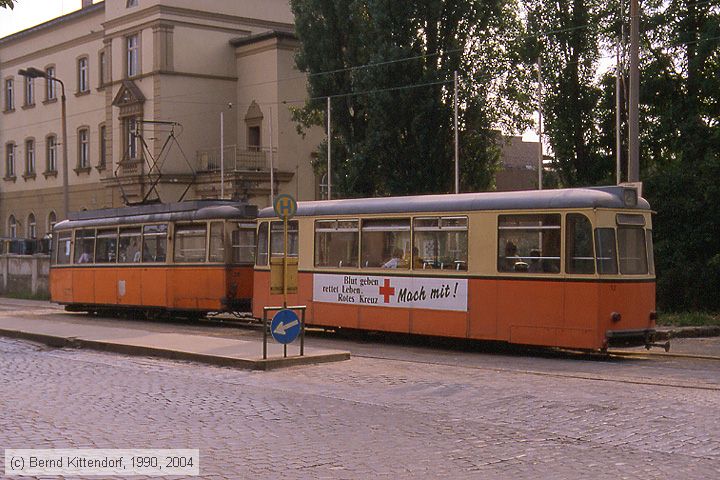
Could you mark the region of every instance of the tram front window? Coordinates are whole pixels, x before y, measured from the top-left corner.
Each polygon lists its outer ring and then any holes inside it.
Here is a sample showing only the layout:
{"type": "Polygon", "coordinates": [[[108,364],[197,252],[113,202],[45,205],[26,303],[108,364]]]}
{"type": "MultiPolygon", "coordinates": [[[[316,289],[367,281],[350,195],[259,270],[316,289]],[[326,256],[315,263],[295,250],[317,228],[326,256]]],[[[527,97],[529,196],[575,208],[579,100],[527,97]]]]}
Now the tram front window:
{"type": "Polygon", "coordinates": [[[57,265],[65,265],[70,263],[71,257],[71,247],[72,233],[68,231],[58,233],[57,238],[57,245],[55,251],[57,252],[56,261],[57,265]]]}
{"type": "Polygon", "coordinates": [[[618,240],[619,256],[620,274],[648,274],[648,262],[646,248],[645,231],[642,227],[618,226],[618,240]]]}
{"type": "Polygon", "coordinates": [[[223,238],[223,222],[211,222],[210,227],[210,241],[209,262],[225,262],[225,252],[223,238]]]}
{"type": "Polygon", "coordinates": [[[612,228],[597,228],[595,231],[595,247],[597,258],[596,257],[597,270],[599,274],[617,274],[618,271],[615,241],[615,230],[612,228]]]}
{"type": "MultiPolygon", "coordinates": [[[[270,240],[271,248],[271,257],[283,256],[284,248],[284,222],[276,221],[271,223],[271,236],[270,240]]],[[[298,257],[298,222],[294,220],[288,222],[287,252],[289,257],[298,257]]]]}
{"type": "Polygon", "coordinates": [[[236,264],[252,264],[255,259],[255,226],[252,224],[236,224],[231,232],[232,252],[232,262],[236,264]]]}
{"type": "Polygon", "coordinates": [[[585,215],[579,214],[568,214],[566,218],[566,269],[567,273],[583,274],[594,274],[595,270],[592,237],[592,229],[590,221],[585,215]]]}
{"type": "Polygon", "coordinates": [[[257,241],[257,257],[256,264],[262,266],[268,265],[268,222],[261,222],[258,228],[257,241]]]}
{"type": "Polygon", "coordinates": [[[94,259],[95,241],[95,229],[89,229],[87,230],[80,230],[76,231],[75,252],[74,263],[93,263],[94,259]]]}

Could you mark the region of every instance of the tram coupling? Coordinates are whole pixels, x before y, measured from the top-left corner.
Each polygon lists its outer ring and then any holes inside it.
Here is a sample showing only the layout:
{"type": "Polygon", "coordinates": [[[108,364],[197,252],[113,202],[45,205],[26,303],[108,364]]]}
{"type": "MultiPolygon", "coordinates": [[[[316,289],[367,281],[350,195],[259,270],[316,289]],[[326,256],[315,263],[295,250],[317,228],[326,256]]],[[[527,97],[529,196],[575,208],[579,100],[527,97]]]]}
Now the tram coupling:
{"type": "Polygon", "coordinates": [[[663,343],[655,342],[647,342],[645,345],[646,350],[650,350],[653,347],[657,347],[662,348],[666,351],[664,352],[669,352],[670,348],[670,341],[667,341],[663,343]]]}

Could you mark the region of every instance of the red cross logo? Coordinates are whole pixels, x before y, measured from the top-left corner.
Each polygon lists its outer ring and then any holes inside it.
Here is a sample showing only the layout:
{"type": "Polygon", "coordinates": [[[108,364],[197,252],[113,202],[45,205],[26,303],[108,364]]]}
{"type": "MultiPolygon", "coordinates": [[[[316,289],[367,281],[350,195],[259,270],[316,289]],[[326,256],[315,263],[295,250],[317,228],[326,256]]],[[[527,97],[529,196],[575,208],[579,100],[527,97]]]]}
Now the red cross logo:
{"type": "Polygon", "coordinates": [[[394,295],[395,293],[395,288],[391,287],[390,284],[390,280],[386,278],[384,281],[384,285],[381,287],[379,287],[379,294],[384,296],[384,301],[385,303],[389,303],[389,297],[394,295]]]}

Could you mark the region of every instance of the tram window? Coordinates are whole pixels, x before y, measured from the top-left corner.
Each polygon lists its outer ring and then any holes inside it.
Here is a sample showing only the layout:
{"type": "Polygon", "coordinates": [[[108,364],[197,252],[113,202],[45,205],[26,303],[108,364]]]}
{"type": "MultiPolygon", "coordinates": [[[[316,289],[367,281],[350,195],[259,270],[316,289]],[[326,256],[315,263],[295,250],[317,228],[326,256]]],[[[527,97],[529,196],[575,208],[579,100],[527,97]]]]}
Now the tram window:
{"type": "Polygon", "coordinates": [[[645,230],[641,227],[620,226],[617,230],[618,240],[619,256],[620,274],[648,274],[648,269],[647,254],[646,249],[645,230]]]}
{"type": "Polygon", "coordinates": [[[252,224],[235,224],[231,233],[232,251],[232,262],[238,264],[250,264],[254,263],[255,257],[255,226],[252,224]]]}
{"type": "Polygon", "coordinates": [[[99,229],[97,233],[96,253],[96,257],[95,259],[96,263],[112,263],[116,262],[117,256],[118,232],[116,228],[112,229],[99,229]]]}
{"type": "Polygon", "coordinates": [[[500,215],[498,221],[498,272],[560,273],[560,255],[561,233],[560,214],[555,214],[525,215],[500,215]]]}
{"type": "Polygon", "coordinates": [[[204,262],[206,257],[206,238],[207,224],[189,224],[187,225],[176,225],[175,230],[174,257],[174,261],[180,263],[204,262]]]}
{"type": "Polygon", "coordinates": [[[617,266],[617,262],[615,238],[615,230],[612,228],[597,228],[595,231],[595,245],[597,270],[599,274],[617,274],[618,270],[617,266]]]}
{"type": "Polygon", "coordinates": [[[58,265],[62,265],[69,264],[71,259],[71,245],[72,235],[70,231],[64,231],[66,232],[61,232],[57,235],[58,241],[55,251],[57,252],[56,262],[58,265]]]}
{"type": "Polygon", "coordinates": [[[414,269],[430,269],[467,270],[468,237],[467,224],[467,217],[431,217],[429,218],[416,218],[413,223],[414,245],[413,249],[414,257],[412,261],[414,269]]]}
{"type": "Polygon", "coordinates": [[[93,263],[94,259],[95,239],[95,229],[88,229],[86,230],[77,230],[75,233],[75,244],[74,263],[93,263]]]}
{"type": "Polygon", "coordinates": [[[566,269],[567,273],[585,274],[594,274],[595,270],[592,237],[592,229],[590,221],[585,215],[579,214],[568,214],[566,218],[566,269]]]}
{"type": "Polygon", "coordinates": [[[140,262],[141,258],[141,252],[140,248],[141,242],[141,227],[127,227],[119,229],[118,256],[118,263],[127,263],[140,262]]]}
{"type": "Polygon", "coordinates": [[[210,239],[209,262],[225,262],[225,257],[224,240],[223,236],[224,228],[223,229],[224,222],[210,222],[210,239]]]}
{"type": "Polygon", "coordinates": [[[258,228],[257,241],[257,256],[256,265],[268,265],[268,222],[261,222],[258,228]]]}
{"type": "Polygon", "coordinates": [[[357,267],[359,238],[359,220],[324,220],[315,222],[315,266],[324,267],[357,267]]]}
{"type": "Polygon", "coordinates": [[[646,239],[646,245],[648,257],[648,270],[651,275],[655,275],[654,256],[653,243],[652,234],[652,230],[648,229],[647,228],[645,237],[646,239]]]}
{"type": "Polygon", "coordinates": [[[410,219],[375,219],[362,221],[362,239],[361,243],[362,253],[361,267],[366,268],[396,268],[405,269],[409,268],[411,254],[410,241],[410,219]]]}
{"type": "MultiPolygon", "coordinates": [[[[276,221],[271,223],[271,254],[273,257],[278,256],[283,256],[284,246],[284,222],[276,221]]],[[[293,257],[298,257],[298,222],[295,220],[288,222],[288,256],[293,257]]]]}
{"type": "Polygon", "coordinates": [[[167,224],[159,224],[157,225],[145,225],[143,228],[143,245],[142,262],[166,262],[167,242],[167,224]]]}

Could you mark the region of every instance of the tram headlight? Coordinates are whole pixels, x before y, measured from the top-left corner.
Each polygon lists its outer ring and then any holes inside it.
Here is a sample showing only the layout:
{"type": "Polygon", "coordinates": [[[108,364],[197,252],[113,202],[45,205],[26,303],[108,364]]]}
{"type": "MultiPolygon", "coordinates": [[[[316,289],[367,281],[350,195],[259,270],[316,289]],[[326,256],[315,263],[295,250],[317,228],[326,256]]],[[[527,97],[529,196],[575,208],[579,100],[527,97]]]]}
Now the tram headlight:
{"type": "Polygon", "coordinates": [[[618,312],[612,312],[611,315],[611,320],[615,323],[621,321],[622,317],[620,313],[618,312]]]}
{"type": "Polygon", "coordinates": [[[638,200],[638,193],[636,189],[631,188],[627,188],[623,190],[623,202],[626,207],[636,207],[638,200]]]}

